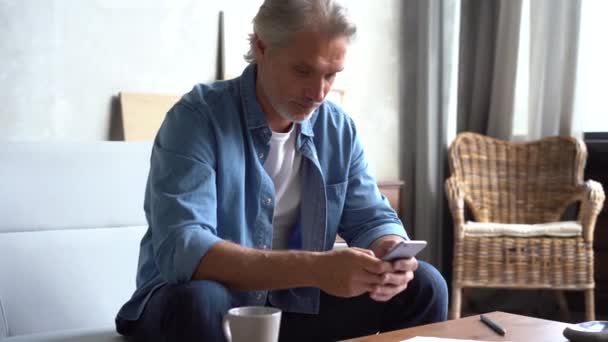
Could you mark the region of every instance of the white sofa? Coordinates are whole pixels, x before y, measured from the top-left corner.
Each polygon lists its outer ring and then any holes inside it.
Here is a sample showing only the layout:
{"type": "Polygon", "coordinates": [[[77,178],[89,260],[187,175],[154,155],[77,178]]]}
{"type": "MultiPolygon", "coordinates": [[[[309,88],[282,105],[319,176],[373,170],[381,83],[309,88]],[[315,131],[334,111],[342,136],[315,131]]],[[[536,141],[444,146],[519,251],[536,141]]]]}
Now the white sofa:
{"type": "Polygon", "coordinates": [[[130,296],[134,290],[139,244],[146,228],[143,206],[144,190],[148,172],[151,143],[103,142],[29,142],[25,143],[2,143],[0,149],[0,340],[9,342],[20,341],[71,341],[75,342],[124,341],[114,330],[114,318],[119,308],[130,296]]]}

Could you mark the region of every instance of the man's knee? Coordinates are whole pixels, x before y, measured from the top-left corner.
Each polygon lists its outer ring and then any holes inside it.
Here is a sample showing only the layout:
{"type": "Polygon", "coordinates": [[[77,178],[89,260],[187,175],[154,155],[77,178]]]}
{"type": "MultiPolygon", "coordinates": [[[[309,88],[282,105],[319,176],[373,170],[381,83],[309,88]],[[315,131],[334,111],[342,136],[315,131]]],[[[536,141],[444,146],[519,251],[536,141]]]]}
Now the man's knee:
{"type": "Polygon", "coordinates": [[[232,305],[232,300],[230,292],[224,285],[213,281],[199,280],[177,285],[170,285],[166,290],[170,292],[168,305],[172,307],[171,311],[179,316],[185,315],[191,317],[195,317],[207,319],[217,319],[223,315],[232,305]]]}
{"type": "Polygon", "coordinates": [[[131,337],[133,341],[188,341],[192,340],[207,341],[220,341],[224,339],[221,330],[221,323],[223,316],[232,305],[231,292],[224,286],[214,281],[192,281],[184,284],[166,285],[154,292],[148,302],[144,311],[138,321],[128,321],[117,318],[117,330],[122,334],[131,337]]]}
{"type": "Polygon", "coordinates": [[[444,320],[447,319],[448,291],[447,284],[444,278],[436,268],[430,264],[423,261],[419,261],[418,269],[415,272],[414,278],[416,281],[420,291],[428,298],[431,305],[432,305],[441,312],[440,316],[444,317],[444,320]]]}
{"type": "Polygon", "coordinates": [[[230,292],[226,287],[219,283],[211,281],[191,281],[185,284],[169,285],[165,288],[166,294],[165,310],[164,317],[160,323],[161,335],[166,336],[166,341],[220,341],[224,339],[221,330],[221,324],[223,316],[232,306],[232,300],[230,292]]]}

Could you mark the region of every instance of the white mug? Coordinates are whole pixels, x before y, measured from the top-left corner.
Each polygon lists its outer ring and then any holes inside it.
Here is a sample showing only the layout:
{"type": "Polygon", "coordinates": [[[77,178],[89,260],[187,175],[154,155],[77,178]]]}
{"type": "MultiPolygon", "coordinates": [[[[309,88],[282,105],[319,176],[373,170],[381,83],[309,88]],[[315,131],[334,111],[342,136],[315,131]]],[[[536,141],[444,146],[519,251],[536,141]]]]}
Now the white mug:
{"type": "Polygon", "coordinates": [[[246,307],[239,307],[230,309],[224,316],[223,321],[223,328],[224,334],[228,342],[278,342],[281,314],[281,310],[276,308],[260,306],[248,306],[246,307]]]}

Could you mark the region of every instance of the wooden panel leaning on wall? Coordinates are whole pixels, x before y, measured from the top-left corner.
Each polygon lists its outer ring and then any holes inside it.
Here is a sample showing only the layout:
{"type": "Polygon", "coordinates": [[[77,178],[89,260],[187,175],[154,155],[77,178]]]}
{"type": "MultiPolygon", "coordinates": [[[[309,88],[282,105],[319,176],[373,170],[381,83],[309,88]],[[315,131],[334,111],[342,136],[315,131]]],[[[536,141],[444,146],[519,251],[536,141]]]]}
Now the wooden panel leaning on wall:
{"type": "Polygon", "coordinates": [[[149,141],[153,140],[168,110],[178,101],[180,97],[175,95],[167,95],[144,93],[121,92],[119,97],[123,127],[123,135],[125,141],[149,141]]]}

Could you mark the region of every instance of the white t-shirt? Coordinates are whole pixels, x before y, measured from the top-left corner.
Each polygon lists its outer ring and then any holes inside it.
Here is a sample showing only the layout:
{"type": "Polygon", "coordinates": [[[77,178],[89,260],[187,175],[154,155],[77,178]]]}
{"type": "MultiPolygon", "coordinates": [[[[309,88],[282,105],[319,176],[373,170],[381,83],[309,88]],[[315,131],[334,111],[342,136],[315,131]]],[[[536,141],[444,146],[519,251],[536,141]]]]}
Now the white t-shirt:
{"type": "Polygon", "coordinates": [[[272,132],[269,154],[264,163],[264,167],[266,171],[272,179],[275,187],[275,205],[273,217],[273,249],[287,249],[290,234],[293,226],[298,218],[301,200],[300,195],[300,176],[301,154],[295,149],[297,133],[296,124],[293,124],[289,132],[283,133],[272,132]]]}

